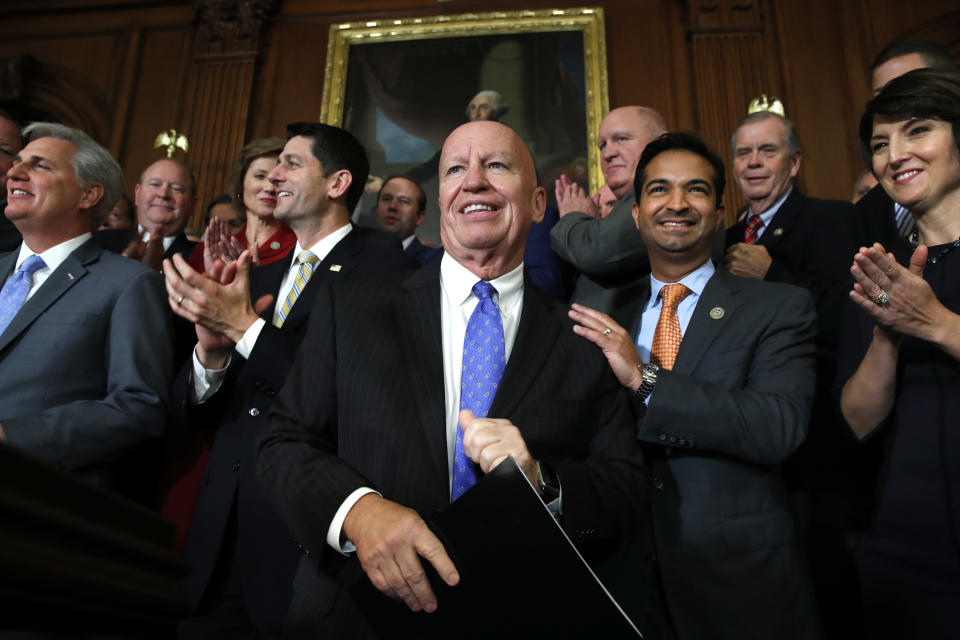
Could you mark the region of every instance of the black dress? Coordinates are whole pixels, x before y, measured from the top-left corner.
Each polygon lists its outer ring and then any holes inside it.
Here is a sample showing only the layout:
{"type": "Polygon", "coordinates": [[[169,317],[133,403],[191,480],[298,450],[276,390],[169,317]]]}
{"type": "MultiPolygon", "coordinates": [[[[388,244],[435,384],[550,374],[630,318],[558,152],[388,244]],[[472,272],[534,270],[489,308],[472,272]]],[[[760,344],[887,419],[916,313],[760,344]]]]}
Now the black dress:
{"type": "MultiPolygon", "coordinates": [[[[877,479],[875,501],[869,523],[857,550],[866,624],[872,638],[960,638],[960,362],[932,344],[916,338],[905,337],[899,353],[894,405],[890,417],[873,433],[883,440],[883,460],[877,479]]],[[[873,323],[858,307],[846,317],[841,338],[838,367],[838,389],[854,373],[872,341],[873,323]]],[[[924,277],[942,304],[951,311],[960,315],[960,247],[955,247],[924,268],[924,277]]],[[[913,250],[906,245],[894,251],[900,264],[906,265],[913,250]]],[[[930,247],[929,257],[937,256],[953,245],[930,247]]]]}

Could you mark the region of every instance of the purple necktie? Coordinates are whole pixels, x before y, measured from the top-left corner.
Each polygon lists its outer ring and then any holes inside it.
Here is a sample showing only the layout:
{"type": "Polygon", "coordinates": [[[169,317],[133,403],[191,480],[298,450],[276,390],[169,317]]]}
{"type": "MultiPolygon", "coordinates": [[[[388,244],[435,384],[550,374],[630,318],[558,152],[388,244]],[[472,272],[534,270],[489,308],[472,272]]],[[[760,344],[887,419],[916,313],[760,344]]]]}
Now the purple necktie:
{"type": "Polygon", "coordinates": [[[33,281],[33,274],[38,270],[46,266],[42,258],[38,255],[30,255],[21,266],[6,282],[0,290],[0,335],[4,332],[26,300],[33,281]]]}
{"type": "MultiPolygon", "coordinates": [[[[487,282],[480,281],[472,289],[474,295],[478,298],[478,302],[468,322],[464,340],[461,382],[460,409],[469,409],[478,417],[486,417],[494,397],[506,363],[503,328],[500,311],[492,296],[497,290],[487,282]]],[[[464,450],[462,426],[458,425],[454,457],[451,501],[455,500],[476,483],[473,463],[464,450]]]]}

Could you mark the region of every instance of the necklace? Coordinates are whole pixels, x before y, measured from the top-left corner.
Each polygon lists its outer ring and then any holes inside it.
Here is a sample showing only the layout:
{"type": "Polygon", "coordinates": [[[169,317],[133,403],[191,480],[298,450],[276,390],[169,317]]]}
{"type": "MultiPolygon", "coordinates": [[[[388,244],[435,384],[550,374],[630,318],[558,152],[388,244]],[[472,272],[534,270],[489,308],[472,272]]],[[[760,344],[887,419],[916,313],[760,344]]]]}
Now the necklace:
{"type": "MultiPolygon", "coordinates": [[[[954,249],[960,246],[960,237],[956,241],[942,249],[937,255],[932,256],[928,256],[927,263],[930,264],[935,264],[954,249]]],[[[915,228],[910,235],[909,240],[911,245],[915,250],[919,245],[919,231],[915,228]]]]}

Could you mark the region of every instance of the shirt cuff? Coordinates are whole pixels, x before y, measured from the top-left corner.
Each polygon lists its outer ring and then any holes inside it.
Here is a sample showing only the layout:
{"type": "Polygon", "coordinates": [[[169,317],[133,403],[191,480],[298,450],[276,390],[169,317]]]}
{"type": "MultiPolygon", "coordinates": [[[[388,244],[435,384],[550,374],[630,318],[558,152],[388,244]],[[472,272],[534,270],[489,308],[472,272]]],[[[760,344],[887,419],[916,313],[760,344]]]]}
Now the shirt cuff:
{"type": "Polygon", "coordinates": [[[192,384],[189,385],[190,392],[190,396],[189,400],[190,404],[197,405],[206,401],[218,391],[226,375],[232,356],[228,357],[225,367],[221,369],[206,369],[200,362],[195,348],[192,353],[193,367],[192,384]]]}
{"type": "Polygon", "coordinates": [[[361,497],[370,493],[381,495],[379,492],[367,487],[361,487],[353,492],[346,498],[337,511],[328,529],[326,540],[329,545],[339,552],[344,555],[355,552],[356,548],[352,541],[346,540],[342,546],[340,543],[342,527],[347,514],[350,510],[361,497]]]}
{"type": "Polygon", "coordinates": [[[248,360],[251,353],[261,332],[266,324],[265,319],[259,318],[246,330],[240,341],[236,344],[235,349],[239,355],[248,360]]]}

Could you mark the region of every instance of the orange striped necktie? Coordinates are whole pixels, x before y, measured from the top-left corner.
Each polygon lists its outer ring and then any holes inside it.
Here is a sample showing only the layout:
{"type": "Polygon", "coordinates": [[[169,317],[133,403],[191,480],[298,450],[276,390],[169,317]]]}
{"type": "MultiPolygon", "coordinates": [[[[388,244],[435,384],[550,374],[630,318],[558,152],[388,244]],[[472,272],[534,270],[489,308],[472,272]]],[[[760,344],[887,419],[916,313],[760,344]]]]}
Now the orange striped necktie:
{"type": "Polygon", "coordinates": [[[663,368],[672,370],[682,339],[682,335],[677,312],[678,305],[692,292],[685,285],[677,283],[663,286],[660,293],[662,304],[658,323],[654,333],[651,351],[651,363],[663,368]]]}

